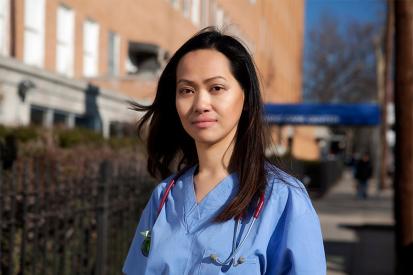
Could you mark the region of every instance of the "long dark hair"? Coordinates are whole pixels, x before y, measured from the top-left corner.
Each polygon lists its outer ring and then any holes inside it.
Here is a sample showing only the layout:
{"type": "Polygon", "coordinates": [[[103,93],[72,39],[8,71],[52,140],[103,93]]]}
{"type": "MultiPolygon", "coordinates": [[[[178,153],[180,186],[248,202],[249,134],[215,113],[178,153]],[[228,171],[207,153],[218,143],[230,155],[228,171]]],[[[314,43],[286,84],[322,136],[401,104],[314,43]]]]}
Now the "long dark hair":
{"type": "Polygon", "coordinates": [[[231,157],[229,166],[232,171],[238,174],[240,186],[238,193],[221,213],[214,219],[218,222],[226,221],[247,211],[249,206],[257,200],[266,187],[266,172],[265,167],[267,159],[264,151],[267,144],[265,123],[263,119],[263,105],[261,96],[260,85],[253,59],[247,49],[240,41],[233,37],[222,33],[213,27],[209,27],[200,31],[179,48],[171,58],[161,75],[158,84],[154,101],[149,107],[134,102],[131,108],[137,111],[147,111],[138,122],[138,131],[141,136],[144,132],[148,130],[147,143],[148,162],[147,167],[149,172],[152,176],[164,178],[170,175],[173,171],[192,166],[198,162],[197,153],[194,140],[186,132],[182,126],[175,107],[176,83],[176,72],[178,64],[182,57],[189,52],[201,49],[214,49],[225,55],[230,62],[230,69],[242,88],[245,96],[243,111],[240,118],[236,135],[233,153],[231,157]]]}

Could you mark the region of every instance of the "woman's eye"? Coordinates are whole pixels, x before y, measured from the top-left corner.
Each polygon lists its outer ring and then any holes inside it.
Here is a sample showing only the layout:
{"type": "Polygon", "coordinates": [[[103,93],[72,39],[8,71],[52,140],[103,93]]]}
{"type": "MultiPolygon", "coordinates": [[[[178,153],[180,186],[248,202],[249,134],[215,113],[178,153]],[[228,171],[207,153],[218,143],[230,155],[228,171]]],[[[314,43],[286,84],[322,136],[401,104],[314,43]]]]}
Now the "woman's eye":
{"type": "Polygon", "coordinates": [[[187,94],[192,93],[192,90],[188,88],[182,88],[177,91],[181,94],[187,94]]]}
{"type": "Polygon", "coordinates": [[[217,92],[221,91],[222,89],[223,91],[223,87],[221,86],[214,86],[213,88],[212,86],[212,91],[217,92]]]}

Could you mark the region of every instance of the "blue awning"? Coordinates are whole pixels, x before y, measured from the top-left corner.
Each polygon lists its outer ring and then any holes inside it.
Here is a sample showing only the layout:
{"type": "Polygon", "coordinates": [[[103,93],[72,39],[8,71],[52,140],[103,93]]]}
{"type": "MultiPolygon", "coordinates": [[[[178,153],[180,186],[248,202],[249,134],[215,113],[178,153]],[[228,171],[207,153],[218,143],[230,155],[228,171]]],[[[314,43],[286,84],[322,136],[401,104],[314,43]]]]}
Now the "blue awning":
{"type": "Polygon", "coordinates": [[[266,120],[271,124],[292,125],[325,125],[372,126],[380,124],[380,108],[378,104],[266,104],[264,107],[266,120]]]}

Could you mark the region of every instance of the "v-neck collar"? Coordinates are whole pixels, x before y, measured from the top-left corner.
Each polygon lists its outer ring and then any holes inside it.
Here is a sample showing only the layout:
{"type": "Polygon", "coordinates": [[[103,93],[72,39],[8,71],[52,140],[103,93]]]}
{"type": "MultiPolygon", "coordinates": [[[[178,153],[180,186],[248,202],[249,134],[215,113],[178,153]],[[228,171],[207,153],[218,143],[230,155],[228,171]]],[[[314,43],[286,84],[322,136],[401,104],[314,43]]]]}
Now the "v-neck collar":
{"type": "Polygon", "coordinates": [[[196,197],[194,185],[194,173],[198,165],[194,165],[181,177],[182,183],[182,188],[184,192],[184,219],[189,227],[196,220],[198,221],[215,217],[237,193],[239,186],[238,176],[236,172],[230,174],[223,178],[198,204],[196,201],[196,197]]]}

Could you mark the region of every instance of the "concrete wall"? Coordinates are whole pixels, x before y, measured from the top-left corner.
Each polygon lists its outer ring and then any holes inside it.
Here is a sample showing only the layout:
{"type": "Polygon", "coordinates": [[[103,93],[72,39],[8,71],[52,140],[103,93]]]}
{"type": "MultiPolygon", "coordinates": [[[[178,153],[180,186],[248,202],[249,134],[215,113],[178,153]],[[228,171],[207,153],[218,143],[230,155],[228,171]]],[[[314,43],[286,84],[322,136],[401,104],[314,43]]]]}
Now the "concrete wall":
{"type": "Polygon", "coordinates": [[[22,64],[13,59],[0,56],[0,120],[4,125],[17,126],[26,125],[30,123],[30,111],[33,106],[39,107],[44,110],[49,118],[45,118],[44,126],[50,127],[53,123],[53,112],[62,112],[68,115],[67,126],[71,127],[75,126],[73,121],[76,117],[81,118],[86,116],[93,117],[101,122],[96,130],[102,132],[105,136],[109,136],[109,126],[111,122],[119,121],[133,123],[136,119],[136,113],[128,109],[128,104],[127,102],[130,98],[109,90],[99,89],[93,93],[87,82],[79,80],[68,79],[46,71],[22,64]],[[19,95],[19,86],[24,81],[30,81],[34,86],[28,89],[27,93],[24,99],[19,95]]]}

